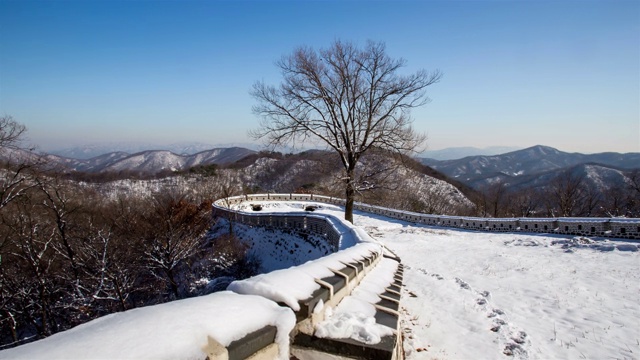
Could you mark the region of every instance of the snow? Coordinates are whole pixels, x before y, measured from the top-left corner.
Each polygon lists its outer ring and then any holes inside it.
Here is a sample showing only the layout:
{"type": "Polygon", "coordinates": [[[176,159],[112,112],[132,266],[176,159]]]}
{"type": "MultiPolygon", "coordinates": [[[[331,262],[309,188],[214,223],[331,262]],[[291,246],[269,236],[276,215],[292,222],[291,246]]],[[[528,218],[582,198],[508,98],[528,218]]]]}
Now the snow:
{"type": "Polygon", "coordinates": [[[342,207],[324,203],[309,201],[289,201],[285,202],[277,201],[261,201],[251,200],[232,205],[231,208],[245,213],[251,215],[258,215],[266,213],[276,213],[279,215],[299,215],[303,214],[309,217],[321,216],[333,226],[341,236],[339,249],[342,250],[351,247],[360,242],[375,242],[368,234],[359,227],[342,220],[344,216],[344,211],[342,207]],[[251,211],[253,205],[260,205],[263,209],[259,212],[251,211]],[[308,212],[304,211],[306,206],[313,206],[317,209],[312,212],[308,212]]]}
{"type": "MultiPolygon", "coordinates": [[[[254,258],[259,260],[260,266],[259,273],[265,273],[300,265],[308,261],[316,259],[327,255],[332,252],[332,246],[328,243],[324,237],[314,234],[306,234],[306,238],[293,236],[289,233],[278,230],[266,230],[262,228],[252,227],[237,223],[233,223],[234,235],[249,247],[248,254],[250,258],[254,258]]],[[[228,221],[221,219],[217,225],[218,231],[228,231],[228,221]]]]}
{"type": "Polygon", "coordinates": [[[367,301],[371,303],[375,303],[381,300],[377,295],[385,292],[386,288],[394,281],[394,276],[399,262],[390,259],[384,258],[369,274],[359,285],[353,292],[351,296],[367,301]]]}
{"type": "MultiPolygon", "coordinates": [[[[329,319],[316,326],[315,336],[341,339],[342,338],[349,338],[367,344],[376,344],[380,342],[382,337],[393,334],[390,328],[376,323],[373,315],[369,315],[359,311],[346,311],[333,314],[328,309],[326,314],[329,319]]],[[[352,303],[358,301],[351,298],[344,298],[341,304],[346,303],[352,303]]]]}
{"type": "Polygon", "coordinates": [[[517,359],[581,358],[637,358],[640,351],[640,259],[636,242],[595,239],[579,241],[569,237],[519,233],[496,234],[423,226],[359,213],[355,220],[377,239],[394,251],[404,263],[404,291],[401,303],[404,314],[405,350],[408,359],[438,358],[445,359],[499,358],[507,354],[517,359]]]}
{"type": "Polygon", "coordinates": [[[276,341],[280,347],[279,359],[289,359],[289,334],[295,324],[295,315],[290,309],[282,307],[261,297],[236,295],[230,292],[220,292],[215,294],[130,310],[125,312],[108,315],[39,341],[0,352],[0,359],[199,359],[207,357],[202,349],[207,343],[209,335],[224,346],[268,325],[276,326],[278,330],[276,341]]]}
{"type": "Polygon", "coordinates": [[[360,243],[351,247],[316,260],[310,261],[302,265],[255,276],[248,279],[232,282],[227,289],[240,294],[246,294],[259,295],[277,302],[282,302],[296,311],[300,310],[299,301],[310,298],[314,291],[321,287],[315,280],[334,275],[331,269],[340,269],[344,267],[344,263],[353,262],[368,256],[373,252],[381,253],[382,247],[374,243],[360,243]]]}
{"type": "Polygon", "coordinates": [[[325,320],[316,325],[314,336],[325,338],[333,338],[337,339],[350,338],[368,344],[376,344],[380,342],[382,337],[393,334],[395,330],[383,325],[377,324],[375,318],[376,308],[371,304],[378,303],[381,299],[377,294],[382,294],[392,281],[398,264],[396,261],[385,258],[371,271],[353,291],[351,295],[345,297],[333,311],[328,310],[325,314],[325,320]]]}

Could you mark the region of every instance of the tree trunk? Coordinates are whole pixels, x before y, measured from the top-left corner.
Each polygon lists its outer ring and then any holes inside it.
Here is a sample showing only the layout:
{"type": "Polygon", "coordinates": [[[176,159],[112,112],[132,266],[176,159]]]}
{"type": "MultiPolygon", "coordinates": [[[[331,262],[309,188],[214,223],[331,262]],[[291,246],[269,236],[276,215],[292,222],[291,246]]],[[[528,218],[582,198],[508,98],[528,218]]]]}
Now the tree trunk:
{"type": "Polygon", "coordinates": [[[353,211],[355,194],[354,175],[354,169],[347,169],[346,189],[346,193],[345,216],[345,220],[353,224],[353,211]]]}
{"type": "Polygon", "coordinates": [[[39,294],[40,292],[40,305],[41,307],[40,312],[41,320],[39,335],[43,338],[51,335],[48,322],[48,303],[45,292],[44,285],[40,285],[39,294]]]}
{"type": "Polygon", "coordinates": [[[18,341],[17,324],[13,315],[10,311],[6,310],[4,310],[6,316],[9,321],[9,326],[13,342],[17,343],[18,341]]]}
{"type": "Polygon", "coordinates": [[[171,269],[167,269],[166,272],[167,275],[169,280],[170,286],[172,293],[175,297],[175,299],[179,299],[179,295],[178,286],[175,280],[173,270],[171,269]]]}
{"type": "Polygon", "coordinates": [[[117,280],[114,279],[113,282],[121,307],[121,311],[127,311],[125,302],[124,297],[120,289],[120,287],[117,280]]]}

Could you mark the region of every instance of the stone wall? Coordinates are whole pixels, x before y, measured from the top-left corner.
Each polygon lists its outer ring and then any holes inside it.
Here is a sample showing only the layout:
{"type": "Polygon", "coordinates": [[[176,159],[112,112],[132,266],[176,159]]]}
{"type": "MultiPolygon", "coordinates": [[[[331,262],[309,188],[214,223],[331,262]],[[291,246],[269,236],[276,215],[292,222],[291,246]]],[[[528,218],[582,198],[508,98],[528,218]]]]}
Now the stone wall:
{"type": "MultiPolygon", "coordinates": [[[[495,232],[533,232],[569,235],[592,236],[632,239],[640,239],[640,218],[495,218],[461,217],[417,213],[392,209],[360,203],[354,203],[354,209],[406,221],[429,225],[495,232]]],[[[337,205],[344,205],[344,199],[311,194],[259,194],[255,195],[245,195],[219,200],[214,203],[214,211],[225,208],[230,204],[235,204],[245,201],[313,201],[337,205]]],[[[332,234],[330,230],[322,228],[319,233],[327,230],[327,236],[335,239],[338,235],[332,234]]],[[[251,216],[261,216],[256,214],[251,216]]],[[[281,215],[286,217],[291,215],[281,215]]]]}
{"type": "MultiPolygon", "coordinates": [[[[237,212],[230,209],[229,206],[238,204],[244,201],[311,201],[310,195],[290,194],[262,194],[258,195],[246,195],[223,199],[216,201],[213,206],[213,217],[222,217],[230,221],[252,226],[260,226],[269,229],[288,229],[296,231],[300,233],[311,233],[319,235],[325,238],[335,253],[340,247],[342,236],[340,232],[326,216],[314,215],[311,213],[283,213],[237,212]]],[[[322,202],[332,203],[329,197],[322,202]]]]}

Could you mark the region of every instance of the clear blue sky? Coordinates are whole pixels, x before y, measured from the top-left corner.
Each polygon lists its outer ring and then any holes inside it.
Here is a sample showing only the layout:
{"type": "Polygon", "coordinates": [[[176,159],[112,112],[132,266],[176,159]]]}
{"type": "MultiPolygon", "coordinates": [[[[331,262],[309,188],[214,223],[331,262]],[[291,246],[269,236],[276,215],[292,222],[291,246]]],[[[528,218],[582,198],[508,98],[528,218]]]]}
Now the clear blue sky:
{"type": "Polygon", "coordinates": [[[273,62],[299,46],[326,47],[336,38],[362,44],[368,39],[386,42],[389,55],[407,59],[406,71],[440,69],[445,76],[429,90],[431,103],[413,112],[415,128],[428,134],[430,150],[456,146],[528,146],[542,143],[565,151],[594,152],[640,152],[640,1],[212,1],[0,1],[0,115],[10,115],[27,126],[30,140],[42,149],[49,150],[94,142],[135,141],[160,144],[192,141],[219,144],[248,141],[247,130],[257,127],[258,120],[250,111],[255,102],[248,93],[254,81],[263,80],[275,84],[281,80],[273,62]]]}

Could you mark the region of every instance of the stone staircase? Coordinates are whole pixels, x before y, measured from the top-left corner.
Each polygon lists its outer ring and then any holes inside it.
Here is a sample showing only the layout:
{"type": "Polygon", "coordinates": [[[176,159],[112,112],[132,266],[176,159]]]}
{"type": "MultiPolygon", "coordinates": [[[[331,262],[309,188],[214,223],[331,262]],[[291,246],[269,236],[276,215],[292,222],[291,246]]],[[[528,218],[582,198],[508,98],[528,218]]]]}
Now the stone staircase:
{"type": "MultiPolygon", "coordinates": [[[[403,274],[403,267],[398,258],[392,255],[385,254],[382,259],[378,259],[368,270],[367,276],[375,276],[375,274],[368,274],[374,270],[374,266],[381,262],[393,263],[393,278],[382,287],[378,286],[374,292],[377,296],[377,301],[369,302],[375,309],[374,319],[376,324],[393,330],[391,334],[381,337],[379,342],[371,344],[351,338],[342,338],[338,339],[314,336],[315,325],[321,324],[325,316],[324,312],[311,313],[307,318],[298,323],[293,339],[293,345],[297,347],[308,348],[327,353],[358,359],[402,359],[402,341],[400,327],[400,304],[403,274]]],[[[366,286],[368,278],[364,277],[360,282],[356,282],[357,276],[352,270],[348,276],[352,282],[345,284],[341,283],[337,286],[344,286],[337,291],[352,288],[350,294],[357,293],[358,285],[366,286]]],[[[318,303],[319,299],[323,299],[331,295],[324,286],[313,298],[305,302],[310,305],[318,303]]],[[[339,310],[344,297],[335,297],[338,302],[335,307],[339,310]]]]}

